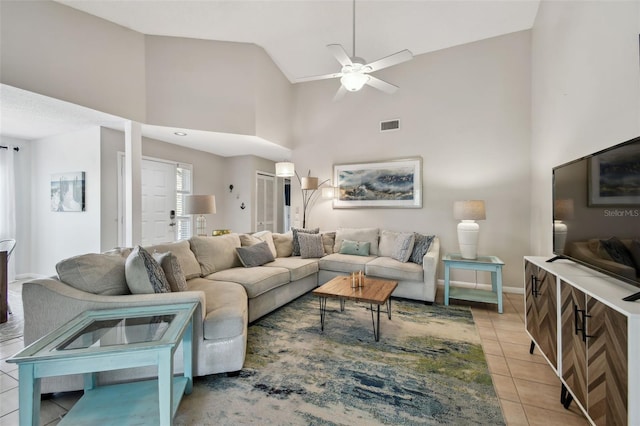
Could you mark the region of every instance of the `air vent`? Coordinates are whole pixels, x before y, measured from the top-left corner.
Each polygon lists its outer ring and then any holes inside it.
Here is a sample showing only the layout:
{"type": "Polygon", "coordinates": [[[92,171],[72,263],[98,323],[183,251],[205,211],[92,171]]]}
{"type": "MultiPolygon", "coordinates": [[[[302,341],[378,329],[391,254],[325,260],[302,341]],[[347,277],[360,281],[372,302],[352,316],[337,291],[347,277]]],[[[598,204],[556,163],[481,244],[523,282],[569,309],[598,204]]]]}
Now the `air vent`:
{"type": "Polygon", "coordinates": [[[399,118],[394,120],[384,121],[380,122],[380,132],[392,131],[397,130],[400,128],[400,122],[399,118]]]}

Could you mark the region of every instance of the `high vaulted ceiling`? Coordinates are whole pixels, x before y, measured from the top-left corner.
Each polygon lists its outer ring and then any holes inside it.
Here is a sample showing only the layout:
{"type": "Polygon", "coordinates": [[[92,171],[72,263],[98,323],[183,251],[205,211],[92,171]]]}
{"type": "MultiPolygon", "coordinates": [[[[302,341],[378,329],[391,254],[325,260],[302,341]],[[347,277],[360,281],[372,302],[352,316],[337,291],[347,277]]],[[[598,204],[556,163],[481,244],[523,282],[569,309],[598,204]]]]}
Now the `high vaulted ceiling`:
{"type": "MultiPolygon", "coordinates": [[[[145,34],[252,43],[263,47],[291,82],[296,82],[299,78],[339,71],[340,67],[325,47],[329,44],[341,43],[349,55],[353,56],[353,4],[351,0],[199,0],[132,0],[126,1],[104,0],[55,0],[61,3],[145,34]]],[[[532,28],[540,0],[359,0],[355,2],[356,54],[369,62],[407,48],[416,55],[496,36],[532,28]]]]}
{"type": "MultiPolygon", "coordinates": [[[[349,55],[353,55],[353,0],[139,0],[55,0],[55,1],[145,34],[252,43],[262,47],[292,84],[305,77],[336,72],[341,68],[325,45],[341,43],[349,55]]],[[[369,62],[407,48],[415,55],[532,28],[540,0],[358,0],[355,4],[355,31],[356,55],[369,62]]],[[[62,112],[55,116],[56,109],[50,105],[45,108],[36,108],[40,115],[37,120],[30,120],[26,113],[37,100],[31,97],[26,104],[10,104],[6,97],[1,104],[3,113],[10,108],[12,116],[18,116],[26,126],[11,126],[13,137],[29,139],[36,135],[43,138],[48,131],[45,126],[61,132],[64,124],[60,117],[69,116],[68,106],[57,104],[62,112]],[[22,127],[33,134],[20,136],[22,127]],[[46,113],[54,114],[48,118],[41,116],[46,113]]],[[[187,140],[180,142],[167,140],[162,134],[173,136],[173,130],[154,129],[154,137],[174,143],[188,145],[187,140]]],[[[283,158],[283,147],[276,147],[264,158],[283,158]]],[[[90,119],[82,113],[74,127],[90,119]]],[[[9,123],[4,115],[2,127],[7,128],[9,123]]],[[[208,149],[223,156],[231,153],[208,149]]],[[[96,123],[104,121],[105,117],[96,116],[96,123]]]]}

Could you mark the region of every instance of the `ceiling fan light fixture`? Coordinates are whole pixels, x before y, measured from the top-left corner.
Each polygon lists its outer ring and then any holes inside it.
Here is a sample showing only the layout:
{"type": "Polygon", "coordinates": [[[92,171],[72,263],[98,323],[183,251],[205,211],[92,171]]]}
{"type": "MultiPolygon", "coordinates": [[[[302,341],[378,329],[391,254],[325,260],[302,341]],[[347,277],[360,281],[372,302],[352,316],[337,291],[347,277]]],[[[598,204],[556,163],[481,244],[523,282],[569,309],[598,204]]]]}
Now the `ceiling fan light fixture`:
{"type": "Polygon", "coordinates": [[[358,72],[350,72],[352,73],[347,73],[342,76],[340,80],[342,85],[349,91],[355,92],[361,90],[362,88],[367,82],[369,80],[369,76],[366,74],[358,72]]]}

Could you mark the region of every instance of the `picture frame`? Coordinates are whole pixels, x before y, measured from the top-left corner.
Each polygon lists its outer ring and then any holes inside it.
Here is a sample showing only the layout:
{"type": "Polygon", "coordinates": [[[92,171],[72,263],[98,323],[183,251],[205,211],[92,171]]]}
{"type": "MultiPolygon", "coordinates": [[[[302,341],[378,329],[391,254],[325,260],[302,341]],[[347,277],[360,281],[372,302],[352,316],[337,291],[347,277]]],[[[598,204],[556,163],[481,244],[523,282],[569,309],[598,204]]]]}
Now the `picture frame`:
{"type": "Polygon", "coordinates": [[[640,167],[640,145],[630,145],[625,148],[592,156],[588,161],[588,206],[636,206],[640,205],[640,167]]]}
{"type": "Polygon", "coordinates": [[[58,212],[84,212],[86,207],[85,204],[85,172],[68,172],[66,173],[57,173],[51,175],[51,191],[50,193],[51,211],[58,212]]]}
{"type": "Polygon", "coordinates": [[[333,181],[336,188],[336,196],[333,202],[333,208],[422,208],[422,157],[414,157],[413,158],[364,163],[336,164],[333,168],[333,181]]]}

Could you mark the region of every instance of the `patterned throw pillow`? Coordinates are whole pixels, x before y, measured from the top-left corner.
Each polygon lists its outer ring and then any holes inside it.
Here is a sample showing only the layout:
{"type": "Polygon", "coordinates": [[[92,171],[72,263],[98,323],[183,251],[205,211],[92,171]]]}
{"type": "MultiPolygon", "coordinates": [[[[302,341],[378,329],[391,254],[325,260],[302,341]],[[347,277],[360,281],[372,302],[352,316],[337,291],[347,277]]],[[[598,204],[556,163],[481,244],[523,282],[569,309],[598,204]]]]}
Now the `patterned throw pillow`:
{"type": "Polygon", "coordinates": [[[631,254],[628,248],[624,244],[623,242],[616,237],[612,237],[608,239],[600,241],[609,255],[615,262],[623,264],[630,267],[635,268],[635,265],[631,254]]]}
{"type": "Polygon", "coordinates": [[[399,233],[394,243],[392,251],[392,258],[399,261],[404,263],[407,262],[412,254],[412,252],[414,245],[415,237],[414,233],[399,233]]]}
{"type": "Polygon", "coordinates": [[[298,237],[300,248],[300,254],[302,258],[321,258],[324,254],[324,249],[322,241],[322,234],[315,234],[299,233],[298,237]]]}
{"type": "Polygon", "coordinates": [[[300,256],[300,246],[298,236],[300,233],[315,234],[319,234],[319,228],[309,229],[300,228],[296,228],[292,227],[293,237],[293,245],[292,256],[300,256]]]}
{"type": "Polygon", "coordinates": [[[267,243],[268,242],[260,242],[260,243],[247,247],[240,247],[236,248],[236,251],[240,260],[245,267],[253,267],[262,265],[275,260],[267,243]]]}
{"type": "Polygon", "coordinates": [[[141,246],[137,246],[133,250],[125,262],[125,274],[128,287],[132,294],[166,293],[171,292],[170,286],[160,264],[141,246]]]}
{"type": "Polygon", "coordinates": [[[332,254],[334,251],[336,232],[324,232],[326,233],[322,233],[322,241],[324,248],[325,255],[326,254],[332,254]]]}
{"type": "Polygon", "coordinates": [[[177,257],[171,252],[160,253],[156,252],[153,257],[161,266],[169,284],[172,292],[187,291],[187,282],[177,257]]]}
{"type": "Polygon", "coordinates": [[[343,240],[340,249],[339,253],[344,254],[356,255],[363,256],[369,256],[370,250],[370,242],[353,241],[349,240],[343,240]]]}
{"type": "Polygon", "coordinates": [[[428,251],[435,237],[434,235],[429,236],[417,233],[415,233],[414,237],[414,244],[412,252],[409,261],[421,265],[423,264],[423,257],[428,251]]]}

